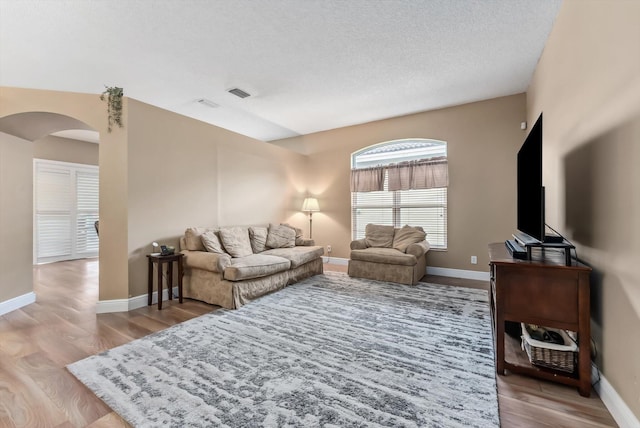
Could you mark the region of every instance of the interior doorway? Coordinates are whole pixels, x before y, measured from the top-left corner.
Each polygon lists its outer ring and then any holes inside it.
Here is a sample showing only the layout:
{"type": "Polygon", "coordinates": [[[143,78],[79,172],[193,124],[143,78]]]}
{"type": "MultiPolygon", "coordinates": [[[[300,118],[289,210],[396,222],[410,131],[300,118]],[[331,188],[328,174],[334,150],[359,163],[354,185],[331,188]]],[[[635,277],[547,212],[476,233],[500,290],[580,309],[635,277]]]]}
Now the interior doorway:
{"type": "MultiPolygon", "coordinates": [[[[34,158],[55,162],[64,162],[87,165],[95,169],[99,168],[99,132],[83,121],[63,114],[39,111],[33,111],[8,115],[0,118],[0,132],[4,150],[2,154],[4,166],[19,173],[12,174],[10,179],[0,183],[2,217],[6,224],[0,228],[2,239],[13,243],[11,248],[12,260],[11,269],[3,269],[2,280],[10,280],[13,284],[12,290],[4,289],[0,290],[0,303],[19,299],[19,302],[27,302],[35,297],[33,292],[34,236],[38,236],[34,219],[37,205],[34,196],[34,158]]],[[[82,209],[75,208],[76,217],[74,229],[78,229],[83,222],[93,227],[93,223],[86,216],[82,209]]],[[[74,178],[80,181],[73,191],[77,192],[87,185],[87,180],[80,174],[74,178]]],[[[92,242],[83,242],[77,233],[75,239],[81,247],[90,248],[95,246],[92,242]]],[[[59,201],[60,197],[52,188],[45,191],[53,201],[59,201]]],[[[91,260],[98,264],[97,253],[81,250],[84,256],[91,256],[91,260]]],[[[90,180],[89,186],[99,189],[98,180],[90,180]]],[[[41,220],[52,220],[51,216],[41,220]]],[[[93,205],[97,206],[97,199],[93,205]]]]}

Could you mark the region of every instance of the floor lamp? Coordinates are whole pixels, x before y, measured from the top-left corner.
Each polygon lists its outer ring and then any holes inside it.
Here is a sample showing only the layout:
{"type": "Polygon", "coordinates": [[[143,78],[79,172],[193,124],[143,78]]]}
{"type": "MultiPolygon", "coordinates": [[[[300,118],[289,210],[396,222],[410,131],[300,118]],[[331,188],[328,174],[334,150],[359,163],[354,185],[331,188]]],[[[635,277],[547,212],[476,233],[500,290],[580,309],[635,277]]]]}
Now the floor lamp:
{"type": "Polygon", "coordinates": [[[309,218],[310,228],[309,226],[310,233],[309,238],[312,239],[312,216],[313,212],[318,212],[320,211],[318,202],[316,198],[305,198],[302,207],[302,211],[309,213],[309,218]]]}

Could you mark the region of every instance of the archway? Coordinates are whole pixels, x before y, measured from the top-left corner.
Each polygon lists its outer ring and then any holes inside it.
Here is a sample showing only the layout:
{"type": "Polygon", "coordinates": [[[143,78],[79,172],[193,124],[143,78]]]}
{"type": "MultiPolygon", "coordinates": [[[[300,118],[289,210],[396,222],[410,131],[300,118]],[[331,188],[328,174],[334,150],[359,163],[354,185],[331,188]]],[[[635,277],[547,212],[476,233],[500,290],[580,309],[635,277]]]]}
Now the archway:
{"type": "Polygon", "coordinates": [[[96,131],[91,126],[77,119],[62,114],[47,112],[26,112],[13,114],[0,118],[0,131],[29,141],[34,141],[45,136],[59,131],[80,129],[81,130],[89,130],[96,131]]]}
{"type": "MultiPolygon", "coordinates": [[[[4,290],[0,290],[0,307],[5,301],[19,300],[18,307],[30,303],[33,297],[33,284],[32,267],[35,254],[34,247],[34,214],[35,210],[34,199],[34,156],[38,153],[34,149],[40,144],[51,144],[55,141],[81,143],[74,140],[50,136],[51,134],[71,130],[91,133],[99,139],[99,133],[83,121],[63,114],[33,111],[12,114],[0,118],[0,147],[2,167],[0,174],[0,192],[3,196],[0,202],[0,235],[2,242],[11,243],[6,246],[10,254],[11,265],[4,268],[0,284],[7,285],[11,283],[11,287],[3,286],[4,290]]],[[[98,145],[91,149],[95,153],[94,170],[98,167],[98,145]]],[[[71,227],[69,233],[76,229],[71,227]]]]}

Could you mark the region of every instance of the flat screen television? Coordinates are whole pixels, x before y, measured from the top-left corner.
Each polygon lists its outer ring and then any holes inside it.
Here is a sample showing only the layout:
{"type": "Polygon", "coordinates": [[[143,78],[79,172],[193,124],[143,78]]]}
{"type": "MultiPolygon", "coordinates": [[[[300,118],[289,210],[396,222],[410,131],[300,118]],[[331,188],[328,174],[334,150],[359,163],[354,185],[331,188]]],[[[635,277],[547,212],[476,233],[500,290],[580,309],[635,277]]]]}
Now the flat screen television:
{"type": "Polygon", "coordinates": [[[542,185],[542,126],[543,118],[541,113],[519,151],[517,157],[517,230],[541,242],[545,241],[545,218],[544,189],[542,185]]]}

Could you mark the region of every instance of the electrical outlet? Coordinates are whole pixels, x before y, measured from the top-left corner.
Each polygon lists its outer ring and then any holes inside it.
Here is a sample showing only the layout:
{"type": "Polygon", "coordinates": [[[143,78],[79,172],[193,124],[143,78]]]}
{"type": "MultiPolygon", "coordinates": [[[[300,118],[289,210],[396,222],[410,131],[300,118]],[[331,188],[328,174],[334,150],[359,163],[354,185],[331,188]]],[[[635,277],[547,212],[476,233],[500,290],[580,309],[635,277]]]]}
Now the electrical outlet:
{"type": "Polygon", "coordinates": [[[471,256],[471,264],[477,264],[477,256],[471,256]]]}
{"type": "Polygon", "coordinates": [[[330,253],[332,252],[332,247],[331,245],[327,245],[327,252],[330,253]]]}

